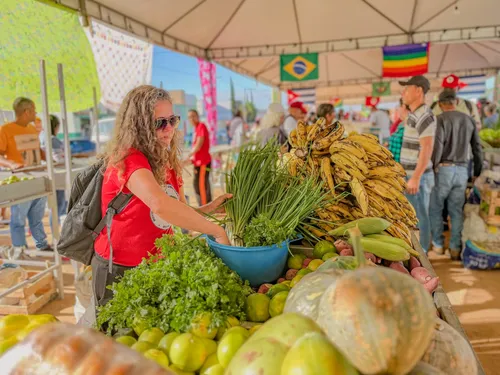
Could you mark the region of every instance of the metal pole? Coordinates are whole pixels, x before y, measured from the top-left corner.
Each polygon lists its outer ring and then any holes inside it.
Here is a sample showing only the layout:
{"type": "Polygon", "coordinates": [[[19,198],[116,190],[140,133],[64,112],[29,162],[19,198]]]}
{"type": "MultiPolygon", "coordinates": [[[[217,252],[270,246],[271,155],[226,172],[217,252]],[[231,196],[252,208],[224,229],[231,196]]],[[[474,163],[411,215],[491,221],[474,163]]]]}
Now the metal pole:
{"type": "Polygon", "coordinates": [[[60,103],[60,109],[64,138],[64,146],[65,152],[64,157],[66,173],[65,177],[66,185],[65,193],[66,195],[66,199],[69,199],[71,190],[72,178],[72,167],[71,154],[69,134],[68,126],[67,111],[65,97],[64,77],[62,64],[58,64],[58,79],[59,83],[60,103]]]}
{"type": "Polygon", "coordinates": [[[93,126],[95,127],[96,137],[96,151],[98,155],[100,152],[100,132],[98,120],[98,116],[99,112],[98,111],[97,92],[95,87],[93,87],[93,96],[94,106],[92,112],[93,126]]]}
{"type": "Polygon", "coordinates": [[[41,119],[45,132],[46,150],[45,157],[48,169],[48,174],[50,179],[51,193],[48,197],[48,202],[51,209],[52,221],[53,222],[52,231],[54,246],[54,255],[56,266],[56,279],[59,297],[62,299],[64,298],[64,291],[61,259],[57,249],[57,242],[59,239],[59,226],[57,225],[58,219],[56,194],[55,177],[55,173],[52,155],[53,155],[52,149],[50,121],[48,101],[46,75],[45,60],[40,60],[40,66],[41,88],[43,115],[41,119]]]}

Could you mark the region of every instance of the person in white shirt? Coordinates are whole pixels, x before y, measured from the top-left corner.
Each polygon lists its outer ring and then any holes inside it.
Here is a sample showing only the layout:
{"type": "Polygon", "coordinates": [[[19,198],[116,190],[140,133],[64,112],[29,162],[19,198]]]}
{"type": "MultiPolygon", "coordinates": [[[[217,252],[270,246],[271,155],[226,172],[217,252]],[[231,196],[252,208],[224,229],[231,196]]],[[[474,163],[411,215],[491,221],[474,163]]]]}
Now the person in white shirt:
{"type": "Polygon", "coordinates": [[[297,102],[290,103],[289,110],[289,115],[285,119],[283,126],[285,133],[287,137],[290,135],[291,131],[295,129],[299,120],[304,120],[307,113],[307,110],[302,102],[297,102]]]}
{"type": "Polygon", "coordinates": [[[230,123],[229,128],[229,137],[231,140],[231,145],[239,147],[244,143],[245,132],[244,131],[244,121],[241,114],[241,111],[237,110],[234,116],[230,123]]]}
{"type": "Polygon", "coordinates": [[[370,121],[376,128],[380,129],[379,138],[381,143],[390,137],[390,129],[391,123],[390,116],[385,111],[378,109],[375,106],[371,108],[371,112],[370,121]]]}

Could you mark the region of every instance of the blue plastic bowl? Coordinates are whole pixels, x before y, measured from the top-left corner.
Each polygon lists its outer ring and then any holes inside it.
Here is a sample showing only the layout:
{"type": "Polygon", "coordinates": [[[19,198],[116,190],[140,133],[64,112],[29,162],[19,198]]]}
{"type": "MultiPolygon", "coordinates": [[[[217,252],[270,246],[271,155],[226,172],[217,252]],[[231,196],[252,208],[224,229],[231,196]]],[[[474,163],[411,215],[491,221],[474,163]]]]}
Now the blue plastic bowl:
{"type": "Polygon", "coordinates": [[[268,283],[276,281],[283,273],[287,262],[289,241],[270,246],[254,247],[237,247],[222,245],[216,242],[211,237],[207,237],[207,243],[212,250],[228,267],[234,271],[244,280],[248,280],[251,286],[257,287],[264,283],[268,283]]]}

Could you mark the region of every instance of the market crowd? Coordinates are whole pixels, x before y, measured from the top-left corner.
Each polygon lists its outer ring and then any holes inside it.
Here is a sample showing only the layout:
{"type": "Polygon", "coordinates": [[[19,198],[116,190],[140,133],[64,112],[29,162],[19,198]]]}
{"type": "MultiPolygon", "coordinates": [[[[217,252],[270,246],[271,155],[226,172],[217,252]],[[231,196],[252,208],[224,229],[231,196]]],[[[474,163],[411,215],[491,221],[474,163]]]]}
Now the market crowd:
{"type": "MultiPolygon", "coordinates": [[[[419,222],[420,243],[426,252],[432,249],[440,254],[444,253],[444,240],[443,231],[449,215],[451,221],[450,252],[452,258],[459,258],[461,247],[461,234],[463,226],[463,210],[467,183],[481,174],[482,154],[478,133],[479,127],[494,127],[498,121],[496,107],[492,104],[485,105],[482,111],[482,122],[476,105],[466,100],[457,97],[458,77],[452,75],[443,79],[443,88],[438,100],[430,106],[426,105],[426,95],[431,87],[429,82],[424,76],[416,76],[407,81],[401,82],[403,92],[397,112],[397,120],[392,125],[388,111],[372,106],[369,122],[379,130],[380,141],[386,144],[396,160],[402,164],[407,174],[407,197],[415,208],[419,222]]],[[[296,128],[298,121],[313,123],[320,117],[324,117],[328,123],[353,117],[341,110],[337,114],[333,105],[328,103],[320,104],[315,112],[310,113],[301,101],[291,103],[287,112],[280,103],[272,103],[265,114],[250,130],[247,126],[240,111],[235,112],[232,120],[228,125],[228,136],[233,146],[240,146],[249,140],[263,144],[276,137],[280,144],[286,144],[291,131],[296,128]]],[[[39,164],[45,157],[45,140],[40,119],[36,117],[35,103],[28,98],[16,98],[13,104],[16,120],[0,127],[0,167],[14,170],[39,164]]],[[[4,256],[18,258],[27,247],[25,228],[27,220],[37,249],[51,251],[42,222],[47,202],[45,198],[39,198],[32,201],[12,206],[10,227],[12,246],[4,256]]],[[[194,171],[193,184],[199,206],[209,205],[212,200],[210,182],[211,158],[209,150],[209,133],[206,125],[202,123],[196,110],[189,110],[188,118],[194,130],[194,138],[189,158],[182,165],[192,163],[194,171]]],[[[60,125],[58,117],[50,115],[50,125],[54,161],[61,162],[64,158],[64,145],[57,137],[60,125]]],[[[67,207],[64,191],[57,191],[58,217],[64,215],[67,207]]],[[[166,193],[186,203],[181,182],[177,182],[178,187],[166,193]]]]}

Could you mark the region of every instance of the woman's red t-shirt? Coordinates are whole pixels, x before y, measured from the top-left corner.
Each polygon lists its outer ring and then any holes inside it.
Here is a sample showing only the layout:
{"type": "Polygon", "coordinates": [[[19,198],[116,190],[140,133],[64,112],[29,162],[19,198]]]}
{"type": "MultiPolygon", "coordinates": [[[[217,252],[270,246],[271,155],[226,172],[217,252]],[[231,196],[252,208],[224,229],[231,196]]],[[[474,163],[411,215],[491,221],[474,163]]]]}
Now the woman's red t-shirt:
{"type": "MultiPolygon", "coordinates": [[[[157,216],[137,197],[133,196],[125,208],[119,213],[114,216],[111,229],[111,239],[113,246],[113,262],[120,265],[132,267],[137,265],[151,254],[155,254],[157,250],[154,244],[155,240],[166,234],[173,234],[172,225],[157,216]]],[[[125,193],[131,193],[126,186],[130,177],[136,170],[143,169],[152,170],[146,157],[140,152],[133,149],[124,161],[125,168],[123,173],[120,177],[117,167],[108,167],[104,175],[102,190],[101,202],[102,214],[104,218],[108,204],[121,190],[125,193]]],[[[179,191],[183,183],[181,177],[176,175],[175,170],[169,170],[166,174],[164,189],[167,194],[175,199],[179,199],[179,191]]],[[[109,246],[106,227],[105,227],[94,243],[95,252],[105,259],[109,259],[109,246]]]]}

